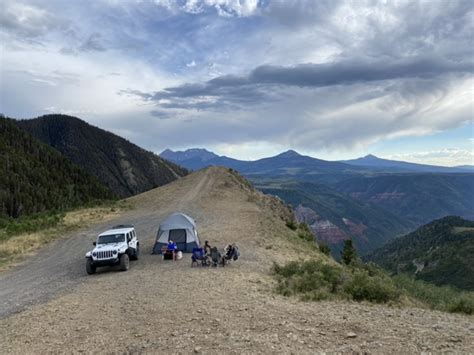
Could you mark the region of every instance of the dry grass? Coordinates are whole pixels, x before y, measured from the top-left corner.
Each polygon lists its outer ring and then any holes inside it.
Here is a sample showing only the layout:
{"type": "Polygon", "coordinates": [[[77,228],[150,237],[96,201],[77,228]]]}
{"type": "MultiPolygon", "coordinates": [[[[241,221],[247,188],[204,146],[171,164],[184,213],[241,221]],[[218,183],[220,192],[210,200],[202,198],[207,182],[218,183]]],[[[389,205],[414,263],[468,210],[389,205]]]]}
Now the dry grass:
{"type": "Polygon", "coordinates": [[[3,271],[22,261],[25,257],[34,253],[48,243],[63,236],[67,232],[78,229],[82,226],[101,221],[105,221],[119,215],[125,209],[131,208],[130,204],[125,204],[121,203],[113,206],[88,208],[67,212],[61,222],[56,226],[48,228],[43,230],[30,233],[25,233],[14,236],[5,241],[0,242],[0,271],[3,271]]]}

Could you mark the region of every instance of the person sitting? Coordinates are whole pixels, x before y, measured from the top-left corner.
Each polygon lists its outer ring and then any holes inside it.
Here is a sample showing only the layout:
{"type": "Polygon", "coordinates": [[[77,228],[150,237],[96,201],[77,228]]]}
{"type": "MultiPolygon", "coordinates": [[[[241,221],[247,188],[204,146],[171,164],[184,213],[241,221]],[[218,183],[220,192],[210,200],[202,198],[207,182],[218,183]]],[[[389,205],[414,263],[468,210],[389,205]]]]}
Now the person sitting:
{"type": "Polygon", "coordinates": [[[240,253],[237,246],[234,244],[229,244],[225,247],[224,251],[225,251],[222,261],[223,266],[224,266],[230,262],[232,260],[237,261],[240,255],[240,253]]]}
{"type": "Polygon", "coordinates": [[[233,245],[232,244],[228,244],[224,249],[224,253],[223,260],[222,259],[223,265],[224,265],[233,258],[233,256],[235,249],[233,245]]]}
{"type": "Polygon", "coordinates": [[[166,253],[165,251],[164,258],[165,260],[170,259],[169,256],[170,254],[172,260],[176,260],[176,258],[177,252],[178,252],[176,243],[175,243],[171,240],[170,239],[166,248],[166,253]]]}
{"type": "Polygon", "coordinates": [[[167,250],[171,250],[173,251],[177,250],[177,246],[175,242],[171,240],[170,240],[167,247],[167,250]]]}
{"type": "Polygon", "coordinates": [[[218,247],[212,247],[210,252],[211,262],[212,260],[212,265],[213,267],[217,267],[218,263],[221,262],[221,255],[217,248],[218,247]]]}
{"type": "Polygon", "coordinates": [[[210,246],[209,241],[206,240],[204,246],[204,252],[206,256],[210,256],[212,247],[210,246]]]}

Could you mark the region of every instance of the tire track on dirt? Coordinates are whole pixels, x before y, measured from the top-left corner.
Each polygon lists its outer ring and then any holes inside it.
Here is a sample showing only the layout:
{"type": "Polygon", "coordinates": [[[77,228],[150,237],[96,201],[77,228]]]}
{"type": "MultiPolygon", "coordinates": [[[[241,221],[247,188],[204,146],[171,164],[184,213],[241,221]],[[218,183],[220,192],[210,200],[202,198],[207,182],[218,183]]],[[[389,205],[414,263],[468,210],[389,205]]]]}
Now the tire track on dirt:
{"type": "MultiPolygon", "coordinates": [[[[49,244],[42,249],[35,255],[27,257],[25,261],[13,269],[0,273],[0,320],[12,314],[20,312],[26,308],[50,300],[57,294],[61,292],[69,292],[78,284],[90,280],[85,272],[84,263],[84,253],[91,249],[91,243],[99,233],[115,224],[130,223],[135,225],[142,249],[143,254],[151,253],[152,246],[159,223],[167,214],[180,210],[189,211],[189,205],[200,195],[208,191],[211,179],[208,172],[199,176],[199,181],[195,184],[181,184],[179,191],[179,196],[163,196],[166,203],[160,204],[160,210],[150,212],[146,206],[130,211],[126,211],[113,219],[106,222],[100,222],[82,229],[49,244]]],[[[133,262],[132,269],[137,264],[133,262]]]]}

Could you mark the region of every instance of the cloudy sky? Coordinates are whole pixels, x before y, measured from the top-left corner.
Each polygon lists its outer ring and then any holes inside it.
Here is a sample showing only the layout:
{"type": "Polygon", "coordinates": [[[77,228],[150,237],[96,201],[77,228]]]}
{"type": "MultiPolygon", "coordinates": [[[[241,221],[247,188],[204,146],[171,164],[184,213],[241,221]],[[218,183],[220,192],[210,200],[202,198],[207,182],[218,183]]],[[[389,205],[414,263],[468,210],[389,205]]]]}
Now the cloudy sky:
{"type": "Polygon", "coordinates": [[[30,118],[49,113],[69,113],[102,128],[112,131],[152,151],[205,147],[218,153],[244,159],[253,159],[276,154],[289,148],[323,159],[347,159],[371,153],[388,158],[445,165],[473,164],[474,70],[474,1],[435,0],[425,1],[367,1],[181,0],[130,1],[122,0],[2,0],[0,12],[0,85],[0,111],[9,117],[30,118]]]}

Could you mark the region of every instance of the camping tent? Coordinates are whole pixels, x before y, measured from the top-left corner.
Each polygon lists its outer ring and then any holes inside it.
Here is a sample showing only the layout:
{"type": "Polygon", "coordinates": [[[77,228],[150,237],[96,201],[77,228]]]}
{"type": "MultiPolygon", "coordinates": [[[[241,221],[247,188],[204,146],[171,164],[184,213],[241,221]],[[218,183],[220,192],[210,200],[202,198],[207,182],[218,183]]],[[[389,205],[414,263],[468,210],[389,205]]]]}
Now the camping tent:
{"type": "Polygon", "coordinates": [[[176,244],[179,251],[186,252],[192,252],[194,247],[199,247],[200,245],[195,222],[192,218],[182,213],[174,213],[161,223],[157,235],[156,241],[153,250],[153,254],[160,254],[163,246],[166,246],[170,240],[174,241],[176,244]]]}

